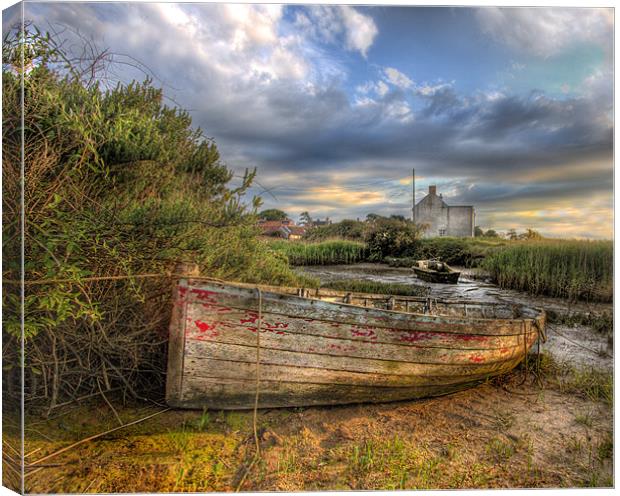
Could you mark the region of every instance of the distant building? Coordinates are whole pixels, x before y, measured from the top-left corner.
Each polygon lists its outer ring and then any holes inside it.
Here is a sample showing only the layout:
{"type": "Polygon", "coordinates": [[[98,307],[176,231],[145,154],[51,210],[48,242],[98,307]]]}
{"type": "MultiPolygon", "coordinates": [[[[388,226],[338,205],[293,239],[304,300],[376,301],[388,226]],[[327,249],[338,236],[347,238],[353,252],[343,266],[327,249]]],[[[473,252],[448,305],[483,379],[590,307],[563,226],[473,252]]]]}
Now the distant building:
{"type": "Polygon", "coordinates": [[[312,221],[312,225],[315,227],[330,225],[332,224],[332,221],[328,218],[330,217],[326,217],[325,220],[323,220],[317,219],[312,221]]]}
{"type": "Polygon", "coordinates": [[[262,219],[257,222],[262,231],[262,235],[266,236],[279,237],[291,240],[296,240],[301,238],[305,233],[306,229],[301,226],[296,226],[291,219],[287,219],[276,221],[270,221],[262,219]]]}
{"type": "Polygon", "coordinates": [[[415,205],[414,210],[414,221],[418,224],[423,224],[427,226],[423,233],[423,237],[439,237],[443,236],[464,237],[474,237],[475,213],[474,206],[448,206],[441,196],[437,194],[435,185],[430,185],[428,195],[415,205]]]}

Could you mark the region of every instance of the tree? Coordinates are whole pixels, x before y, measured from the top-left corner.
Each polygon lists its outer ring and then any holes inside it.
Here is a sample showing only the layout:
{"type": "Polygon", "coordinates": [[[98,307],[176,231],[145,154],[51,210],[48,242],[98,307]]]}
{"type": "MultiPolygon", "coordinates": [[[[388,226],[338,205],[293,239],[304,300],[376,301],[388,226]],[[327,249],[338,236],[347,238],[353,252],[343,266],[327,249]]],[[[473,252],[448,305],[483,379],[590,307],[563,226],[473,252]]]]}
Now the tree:
{"type": "Polygon", "coordinates": [[[310,215],[309,212],[305,211],[300,214],[299,221],[301,225],[308,226],[312,225],[313,221],[313,220],[310,215]]]}
{"type": "Polygon", "coordinates": [[[267,209],[262,211],[258,214],[260,218],[269,221],[279,221],[286,220],[288,217],[287,213],[278,209],[267,209]]]}
{"type": "Polygon", "coordinates": [[[408,220],[402,215],[401,215],[394,214],[389,217],[392,219],[402,221],[404,222],[408,220]]]}
{"type": "Polygon", "coordinates": [[[488,229],[484,234],[485,237],[491,237],[495,238],[498,237],[498,233],[494,230],[492,229],[488,229]]]}
{"type": "Polygon", "coordinates": [[[542,239],[542,235],[533,229],[527,228],[525,232],[519,235],[519,239],[528,240],[537,240],[542,239]]]}
{"type": "Polygon", "coordinates": [[[484,233],[482,229],[478,226],[475,226],[474,232],[474,236],[476,237],[480,237],[484,235],[484,233]]]}
{"type": "Polygon", "coordinates": [[[510,240],[517,240],[518,238],[518,236],[516,232],[516,229],[512,228],[510,229],[509,229],[506,235],[506,237],[510,240]]]}

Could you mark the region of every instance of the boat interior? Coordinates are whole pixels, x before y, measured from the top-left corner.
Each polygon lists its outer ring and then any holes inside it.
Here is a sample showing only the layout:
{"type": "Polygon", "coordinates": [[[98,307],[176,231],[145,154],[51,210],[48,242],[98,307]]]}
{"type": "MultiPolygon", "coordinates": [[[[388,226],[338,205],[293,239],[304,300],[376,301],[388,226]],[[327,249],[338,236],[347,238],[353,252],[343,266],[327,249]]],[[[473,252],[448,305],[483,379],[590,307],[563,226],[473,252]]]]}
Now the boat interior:
{"type": "Polygon", "coordinates": [[[491,319],[509,319],[534,318],[540,314],[540,309],[533,308],[518,304],[480,301],[465,299],[438,299],[431,297],[407,296],[351,292],[321,288],[315,289],[262,285],[255,285],[244,283],[233,283],[222,281],[216,281],[224,284],[248,288],[259,288],[264,292],[263,297],[268,293],[293,296],[335,303],[351,305],[362,307],[416,314],[491,319]]]}

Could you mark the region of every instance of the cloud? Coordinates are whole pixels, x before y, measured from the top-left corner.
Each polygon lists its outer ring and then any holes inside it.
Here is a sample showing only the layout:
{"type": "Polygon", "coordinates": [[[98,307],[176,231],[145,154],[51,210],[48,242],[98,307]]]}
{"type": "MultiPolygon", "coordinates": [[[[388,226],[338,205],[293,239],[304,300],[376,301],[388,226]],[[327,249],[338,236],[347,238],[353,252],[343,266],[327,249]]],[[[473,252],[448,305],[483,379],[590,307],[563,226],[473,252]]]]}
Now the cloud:
{"type": "Polygon", "coordinates": [[[413,81],[407,76],[398,70],[394,68],[390,67],[385,67],[384,72],[385,76],[390,83],[400,88],[404,89],[409,88],[413,85],[413,81]]]}
{"type": "Polygon", "coordinates": [[[553,56],[573,44],[586,42],[600,44],[610,54],[612,50],[613,8],[560,8],[556,7],[536,8],[481,7],[476,10],[476,16],[482,29],[492,37],[507,44],[517,51],[544,57],[553,56]]]}
{"type": "Polygon", "coordinates": [[[320,5],[307,7],[304,11],[297,11],[295,18],[295,26],[310,37],[325,43],[335,44],[341,42],[345,48],[351,51],[357,51],[365,58],[378,33],[378,29],[372,17],[363,14],[351,6],[334,6],[320,5]]]}
{"type": "MultiPolygon", "coordinates": [[[[228,166],[237,171],[256,166],[260,183],[273,190],[278,202],[263,192],[266,206],[290,206],[322,216],[363,218],[368,212],[408,214],[411,187],[398,182],[415,167],[423,189],[432,180],[450,193],[449,203],[476,204],[481,225],[502,229],[511,227],[501,212],[558,209],[570,199],[597,197],[601,203],[586,208],[594,215],[611,195],[613,141],[612,68],[603,66],[584,81],[580,92],[554,97],[538,91],[519,96],[496,90],[463,94],[453,81],[416,82],[395,67],[374,67],[378,78],[349,89],[342,48],[367,55],[377,35],[368,27],[354,42],[342,8],[329,6],[297,7],[204,4],[26,3],[27,16],[80,28],[113,52],[127,53],[151,66],[166,94],[191,112],[194,123],[215,139],[228,166]],[[325,186],[330,188],[325,195],[318,192],[325,186]]],[[[128,67],[117,71],[122,80],[142,79],[144,75],[128,67]]],[[[367,10],[349,8],[367,20],[352,15],[353,22],[374,24],[367,10]]],[[[261,194],[262,186],[256,185],[251,192],[261,194]]],[[[541,226],[545,219],[533,217],[541,226]]]]}
{"type": "Polygon", "coordinates": [[[365,57],[377,34],[378,30],[372,18],[364,15],[360,13],[352,7],[348,6],[341,6],[340,9],[346,30],[347,47],[353,50],[357,50],[365,57]]]}

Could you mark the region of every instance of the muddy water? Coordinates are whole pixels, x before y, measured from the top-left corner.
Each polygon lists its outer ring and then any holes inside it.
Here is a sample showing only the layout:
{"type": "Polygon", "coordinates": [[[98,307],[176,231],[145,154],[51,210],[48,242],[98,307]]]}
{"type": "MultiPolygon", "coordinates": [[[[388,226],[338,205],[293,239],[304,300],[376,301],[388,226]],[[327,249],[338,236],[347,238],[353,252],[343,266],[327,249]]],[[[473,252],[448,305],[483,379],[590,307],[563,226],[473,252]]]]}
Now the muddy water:
{"type": "MultiPolygon", "coordinates": [[[[458,284],[440,284],[423,281],[417,278],[412,269],[391,267],[384,264],[363,263],[351,265],[309,266],[296,268],[299,272],[319,278],[324,283],[336,280],[351,279],[360,279],[391,283],[398,283],[422,285],[427,288],[432,298],[466,298],[474,301],[519,303],[551,310],[560,314],[574,312],[613,312],[612,304],[570,303],[563,299],[544,297],[535,297],[518,291],[502,289],[491,283],[485,275],[475,269],[455,268],[462,271],[458,284]]],[[[606,337],[587,326],[581,326],[549,324],[547,328],[547,341],[541,344],[541,349],[548,352],[561,362],[568,362],[575,366],[601,368],[599,369],[613,368],[613,346],[606,337]]]]}

